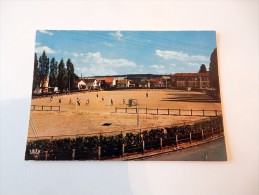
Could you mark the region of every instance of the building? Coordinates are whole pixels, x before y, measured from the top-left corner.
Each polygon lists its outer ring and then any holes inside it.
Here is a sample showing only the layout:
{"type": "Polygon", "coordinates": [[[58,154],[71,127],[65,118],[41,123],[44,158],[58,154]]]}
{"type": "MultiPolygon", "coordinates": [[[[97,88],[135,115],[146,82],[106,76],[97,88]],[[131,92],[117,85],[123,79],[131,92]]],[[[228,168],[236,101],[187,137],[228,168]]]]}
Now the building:
{"type": "Polygon", "coordinates": [[[87,87],[86,83],[82,80],[76,80],[74,83],[74,88],[77,89],[81,90],[86,89],[87,89],[87,87]]]}
{"type": "Polygon", "coordinates": [[[112,88],[116,86],[116,81],[115,77],[105,77],[105,81],[106,85],[110,88],[112,88]]]}
{"type": "Polygon", "coordinates": [[[164,87],[164,84],[162,79],[160,78],[152,78],[150,79],[149,80],[149,87],[152,88],[160,88],[164,87]]]}
{"type": "Polygon", "coordinates": [[[90,89],[94,89],[99,88],[99,82],[94,78],[87,78],[83,79],[84,82],[85,83],[87,88],[90,89]]]}
{"type": "Polygon", "coordinates": [[[150,82],[146,79],[141,79],[138,83],[138,87],[141,88],[150,88],[150,82]]]}
{"type": "Polygon", "coordinates": [[[130,84],[130,80],[122,79],[124,80],[117,80],[116,83],[116,87],[119,88],[128,88],[130,84]]]}
{"type": "Polygon", "coordinates": [[[209,74],[207,73],[176,73],[172,75],[171,74],[172,86],[172,87],[181,88],[185,88],[189,87],[194,88],[208,88],[210,87],[209,80],[209,74]]]}

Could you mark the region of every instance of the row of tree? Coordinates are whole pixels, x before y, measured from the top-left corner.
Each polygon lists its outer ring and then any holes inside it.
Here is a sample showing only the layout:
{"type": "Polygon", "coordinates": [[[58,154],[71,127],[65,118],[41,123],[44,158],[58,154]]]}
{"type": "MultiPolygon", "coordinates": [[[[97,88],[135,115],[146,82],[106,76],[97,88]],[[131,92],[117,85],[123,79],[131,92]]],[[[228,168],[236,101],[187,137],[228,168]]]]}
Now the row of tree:
{"type": "Polygon", "coordinates": [[[51,60],[50,61],[46,54],[44,50],[42,54],[38,59],[36,52],[35,54],[34,61],[34,69],[33,82],[32,91],[33,93],[36,89],[41,87],[41,91],[43,94],[44,88],[44,83],[46,83],[48,78],[49,80],[48,86],[53,87],[58,87],[61,92],[67,89],[70,91],[73,87],[75,79],[78,77],[74,72],[74,66],[71,60],[69,58],[66,63],[66,67],[63,59],[60,60],[59,65],[58,63],[55,59],[55,57],[51,58],[51,60]]]}

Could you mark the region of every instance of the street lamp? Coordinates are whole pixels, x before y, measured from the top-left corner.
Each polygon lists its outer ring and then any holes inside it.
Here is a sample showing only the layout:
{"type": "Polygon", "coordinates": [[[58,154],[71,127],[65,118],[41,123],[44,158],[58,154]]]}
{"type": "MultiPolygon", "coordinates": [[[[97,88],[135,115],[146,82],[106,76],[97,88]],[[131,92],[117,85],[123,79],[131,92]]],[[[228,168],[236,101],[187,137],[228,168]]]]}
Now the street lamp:
{"type": "Polygon", "coordinates": [[[139,102],[136,98],[137,108],[137,126],[139,126],[139,102]]]}
{"type": "Polygon", "coordinates": [[[137,118],[137,126],[139,126],[139,101],[136,99],[129,99],[129,107],[133,106],[131,105],[136,105],[137,106],[136,110],[137,118]]]}

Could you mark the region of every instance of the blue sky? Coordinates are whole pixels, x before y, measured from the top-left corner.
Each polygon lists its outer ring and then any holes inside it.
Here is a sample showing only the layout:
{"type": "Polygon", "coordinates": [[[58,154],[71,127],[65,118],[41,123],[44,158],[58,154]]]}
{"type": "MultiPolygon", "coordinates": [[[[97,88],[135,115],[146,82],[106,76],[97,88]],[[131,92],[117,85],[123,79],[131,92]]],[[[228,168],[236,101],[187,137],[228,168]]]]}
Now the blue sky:
{"type": "Polygon", "coordinates": [[[49,58],[55,57],[58,62],[63,58],[65,62],[70,58],[74,64],[76,74],[86,76],[125,74],[169,74],[183,72],[197,72],[201,64],[205,64],[209,69],[210,56],[216,46],[216,35],[215,31],[68,31],[46,30],[38,30],[36,33],[35,48],[38,58],[44,50],[49,58]]]}

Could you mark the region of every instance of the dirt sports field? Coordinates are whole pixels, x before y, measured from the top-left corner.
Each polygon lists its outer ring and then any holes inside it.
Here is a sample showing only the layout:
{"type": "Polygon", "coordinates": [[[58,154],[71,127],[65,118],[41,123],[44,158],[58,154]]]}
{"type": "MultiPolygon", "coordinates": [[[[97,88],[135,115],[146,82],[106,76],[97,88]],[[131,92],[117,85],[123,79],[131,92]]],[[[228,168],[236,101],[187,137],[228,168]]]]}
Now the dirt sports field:
{"type": "MultiPolygon", "coordinates": [[[[221,110],[221,104],[213,101],[210,97],[202,93],[198,92],[154,90],[130,90],[126,91],[110,91],[88,92],[70,95],[54,96],[51,102],[50,97],[33,99],[30,105],[61,106],[61,111],[31,111],[31,118],[39,136],[50,136],[71,135],[82,134],[101,133],[113,131],[121,131],[160,126],[162,126],[204,119],[205,117],[163,115],[147,114],[141,113],[139,117],[140,124],[137,126],[137,114],[115,113],[115,107],[122,108],[129,108],[127,104],[130,98],[138,99],[140,108],[186,109],[201,110],[221,110]],[[76,106],[76,101],[78,97],[80,101],[80,106],[76,106]],[[104,123],[111,123],[111,126],[103,126],[104,123]],[[59,98],[61,98],[61,103],[59,103],[59,98]],[[125,104],[123,104],[123,99],[125,99],[125,104]],[[113,102],[111,106],[111,98],[113,102]],[[87,104],[87,99],[90,102],[87,104]],[[72,103],[69,102],[71,98],[72,103]]],[[[30,122],[28,133],[28,137],[35,137],[30,122]]],[[[136,106],[134,106],[130,108],[136,108],[136,106]]]]}

